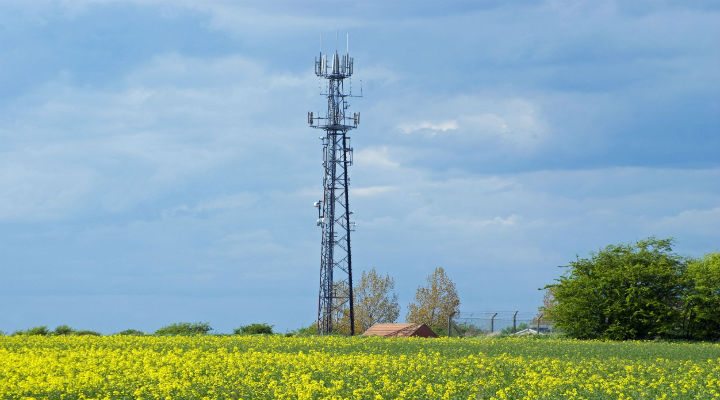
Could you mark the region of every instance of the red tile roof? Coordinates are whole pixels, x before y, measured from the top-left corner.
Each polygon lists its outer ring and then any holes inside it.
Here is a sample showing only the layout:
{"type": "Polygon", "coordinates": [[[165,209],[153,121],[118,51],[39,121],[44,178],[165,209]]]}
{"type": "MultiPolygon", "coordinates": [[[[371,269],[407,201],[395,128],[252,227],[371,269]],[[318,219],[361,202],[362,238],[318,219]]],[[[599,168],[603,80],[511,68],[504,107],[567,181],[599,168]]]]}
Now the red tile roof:
{"type": "Polygon", "coordinates": [[[413,336],[422,337],[438,337],[426,324],[398,323],[381,323],[374,325],[364,332],[363,336],[401,337],[409,337],[413,336]]]}

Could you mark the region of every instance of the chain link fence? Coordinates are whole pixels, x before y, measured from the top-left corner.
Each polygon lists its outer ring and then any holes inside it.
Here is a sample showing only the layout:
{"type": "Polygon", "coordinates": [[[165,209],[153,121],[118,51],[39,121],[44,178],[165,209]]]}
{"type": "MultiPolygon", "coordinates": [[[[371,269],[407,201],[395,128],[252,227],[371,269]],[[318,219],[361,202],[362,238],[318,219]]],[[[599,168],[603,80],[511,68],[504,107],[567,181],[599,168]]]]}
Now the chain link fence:
{"type": "Polygon", "coordinates": [[[552,323],[541,314],[532,312],[510,311],[499,311],[495,312],[459,313],[449,319],[448,324],[448,331],[450,336],[470,337],[475,336],[498,335],[503,334],[510,335],[514,334],[519,335],[524,335],[545,334],[553,331],[552,323]]]}

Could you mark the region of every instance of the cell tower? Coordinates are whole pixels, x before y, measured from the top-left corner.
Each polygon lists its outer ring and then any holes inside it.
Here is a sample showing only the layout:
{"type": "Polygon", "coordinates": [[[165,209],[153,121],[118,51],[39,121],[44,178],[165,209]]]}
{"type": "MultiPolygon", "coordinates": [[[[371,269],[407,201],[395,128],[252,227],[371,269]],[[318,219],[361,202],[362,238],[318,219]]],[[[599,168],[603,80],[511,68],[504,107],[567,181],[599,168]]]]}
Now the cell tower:
{"type": "Polygon", "coordinates": [[[351,239],[354,223],[350,219],[348,167],[352,165],[352,150],[350,143],[349,131],[357,127],[360,119],[359,112],[348,116],[349,103],[346,98],[353,97],[349,79],[353,73],[353,58],[349,56],[349,50],[343,55],[339,55],[336,49],[329,64],[328,57],[321,52],[319,57],[315,59],[315,74],[324,81],[322,95],[327,96],[327,112],[316,116],[313,112],[308,112],[308,122],[311,127],[324,130],[324,134],[321,138],[323,147],[323,198],[315,203],[318,213],[317,225],[321,228],[320,282],[317,321],[319,334],[328,334],[333,332],[333,323],[343,318],[345,312],[349,313],[350,335],[355,334],[354,317],[351,239]],[[349,80],[346,93],[345,79],[349,80]]]}

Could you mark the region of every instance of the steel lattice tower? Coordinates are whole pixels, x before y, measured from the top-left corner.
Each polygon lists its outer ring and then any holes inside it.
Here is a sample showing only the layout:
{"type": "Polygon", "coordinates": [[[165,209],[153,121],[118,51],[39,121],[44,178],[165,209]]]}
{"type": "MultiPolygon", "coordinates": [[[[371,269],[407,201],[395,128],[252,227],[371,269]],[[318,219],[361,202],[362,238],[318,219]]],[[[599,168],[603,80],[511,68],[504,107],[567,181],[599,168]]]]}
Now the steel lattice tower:
{"type": "Polygon", "coordinates": [[[349,79],[353,73],[353,58],[349,56],[349,50],[342,56],[336,50],[329,64],[327,55],[321,53],[315,61],[315,74],[324,81],[324,90],[321,94],[327,96],[327,112],[320,116],[308,112],[308,122],[311,127],[323,130],[325,135],[321,137],[323,148],[323,198],[314,204],[318,209],[318,225],[322,230],[320,268],[320,281],[317,324],[319,334],[328,334],[333,332],[333,324],[343,318],[349,317],[350,335],[355,334],[354,317],[351,239],[354,224],[350,219],[348,166],[352,165],[352,150],[350,143],[349,131],[357,127],[360,115],[356,112],[349,116],[347,98],[353,97],[349,79]],[[346,93],[345,79],[349,80],[346,93]]]}

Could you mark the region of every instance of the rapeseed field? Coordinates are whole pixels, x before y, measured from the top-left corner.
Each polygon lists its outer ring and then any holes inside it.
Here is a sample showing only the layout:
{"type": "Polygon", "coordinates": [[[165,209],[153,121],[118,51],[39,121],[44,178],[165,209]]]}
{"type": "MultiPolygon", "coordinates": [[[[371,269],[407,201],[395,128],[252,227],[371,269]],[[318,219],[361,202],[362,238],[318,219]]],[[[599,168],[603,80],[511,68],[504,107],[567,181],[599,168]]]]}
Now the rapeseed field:
{"type": "Polygon", "coordinates": [[[79,336],[36,337],[32,336],[0,336],[0,399],[572,399],[720,399],[720,344],[702,344],[638,342],[595,342],[558,339],[512,338],[478,339],[446,338],[441,339],[250,336],[140,337],[113,336],[101,337],[79,336]]]}

